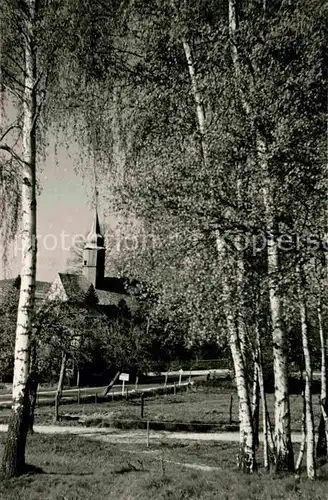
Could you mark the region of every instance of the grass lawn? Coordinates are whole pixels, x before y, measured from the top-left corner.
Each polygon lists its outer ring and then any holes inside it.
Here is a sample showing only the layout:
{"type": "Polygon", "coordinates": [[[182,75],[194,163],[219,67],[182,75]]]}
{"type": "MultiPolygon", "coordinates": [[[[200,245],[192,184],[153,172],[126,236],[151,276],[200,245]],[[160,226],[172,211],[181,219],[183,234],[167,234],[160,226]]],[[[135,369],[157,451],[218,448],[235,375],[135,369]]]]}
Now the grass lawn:
{"type": "MultiPolygon", "coordinates": [[[[144,419],[140,415],[140,399],[122,400],[110,400],[100,403],[83,403],[79,405],[77,403],[63,404],[60,409],[61,415],[69,415],[73,420],[64,418],[60,424],[69,425],[110,426],[124,428],[146,428],[146,420],[151,421],[150,428],[183,431],[193,431],[238,430],[238,406],[237,395],[235,391],[224,386],[220,387],[208,387],[201,386],[179,392],[176,396],[172,394],[166,395],[159,395],[145,398],[144,419]],[[233,395],[232,416],[232,427],[229,422],[229,411],[231,395],[233,395]]],[[[291,423],[292,431],[301,431],[302,399],[300,395],[290,395],[291,409],[291,423]]],[[[54,411],[53,406],[42,406],[36,409],[35,424],[52,424],[54,411]]],[[[318,395],[313,395],[313,404],[316,429],[319,423],[320,409],[318,395]]],[[[274,422],[274,395],[268,394],[268,404],[272,425],[274,422]]],[[[0,407],[0,423],[6,423],[10,412],[8,408],[0,407]]]]}
{"type": "MultiPolygon", "coordinates": [[[[145,398],[144,420],[176,422],[200,422],[212,424],[209,430],[215,430],[213,424],[217,424],[220,429],[229,423],[229,411],[231,394],[233,395],[232,420],[234,424],[238,424],[238,404],[236,391],[225,388],[199,387],[190,389],[186,392],[180,392],[176,395],[167,395],[145,398]]],[[[88,425],[110,425],[116,421],[140,421],[140,400],[134,399],[130,401],[121,400],[117,401],[109,401],[104,403],[72,404],[61,405],[61,413],[79,417],[88,425]]],[[[292,431],[299,431],[301,427],[302,400],[300,395],[290,395],[290,401],[291,405],[292,431]]],[[[38,407],[35,423],[40,424],[52,423],[53,415],[53,407],[38,407]]],[[[315,421],[315,425],[318,425],[320,414],[318,395],[313,395],[313,401],[315,421]]],[[[274,407],[274,395],[268,394],[268,405],[273,425],[274,407]]],[[[0,419],[4,422],[10,410],[0,408],[0,419]]],[[[72,425],[76,425],[77,421],[71,421],[72,425]]],[[[198,429],[204,431],[206,426],[198,429]]],[[[69,421],[62,422],[67,425],[69,421]]]]}
{"type": "MultiPolygon", "coordinates": [[[[29,463],[42,470],[16,479],[0,479],[0,499],[5,500],[13,499],[36,500],[82,500],[86,499],[99,500],[190,500],[196,499],[211,500],[217,499],[236,500],[275,500],[279,499],[322,500],[328,498],[328,471],[323,467],[320,472],[321,478],[317,481],[311,483],[303,477],[274,477],[260,470],[252,476],[247,476],[234,470],[236,444],[183,443],[155,444],[148,449],[143,445],[124,444],[116,445],[90,440],[86,438],[74,436],[48,436],[36,435],[29,437],[27,458],[29,463]],[[202,466],[207,465],[216,468],[211,470],[196,469],[190,468],[196,464],[202,466]]],[[[0,435],[0,450],[1,454],[5,435],[0,435]]]]}

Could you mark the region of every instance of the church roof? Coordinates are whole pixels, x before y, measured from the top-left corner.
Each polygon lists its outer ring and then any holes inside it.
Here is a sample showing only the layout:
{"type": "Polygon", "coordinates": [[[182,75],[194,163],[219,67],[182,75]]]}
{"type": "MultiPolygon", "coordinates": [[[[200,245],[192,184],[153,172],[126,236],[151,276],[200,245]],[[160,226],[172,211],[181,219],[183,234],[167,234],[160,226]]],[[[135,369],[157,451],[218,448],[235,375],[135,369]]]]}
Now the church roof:
{"type": "MultiPolygon", "coordinates": [[[[51,285],[51,283],[43,281],[36,281],[35,298],[36,302],[41,302],[45,299],[51,285]]],[[[17,278],[13,279],[6,279],[0,280],[0,291],[4,291],[6,287],[8,287],[13,286],[16,279],[17,278]]]]}
{"type": "MultiPolygon", "coordinates": [[[[59,298],[66,301],[83,301],[87,292],[90,287],[90,282],[82,275],[66,273],[58,273],[57,279],[54,282],[49,291],[49,298],[59,298]]],[[[122,293],[123,287],[120,278],[105,278],[103,289],[94,289],[99,300],[98,305],[108,309],[113,307],[115,308],[127,306],[131,312],[135,309],[135,301],[126,292],[122,293]]]]}

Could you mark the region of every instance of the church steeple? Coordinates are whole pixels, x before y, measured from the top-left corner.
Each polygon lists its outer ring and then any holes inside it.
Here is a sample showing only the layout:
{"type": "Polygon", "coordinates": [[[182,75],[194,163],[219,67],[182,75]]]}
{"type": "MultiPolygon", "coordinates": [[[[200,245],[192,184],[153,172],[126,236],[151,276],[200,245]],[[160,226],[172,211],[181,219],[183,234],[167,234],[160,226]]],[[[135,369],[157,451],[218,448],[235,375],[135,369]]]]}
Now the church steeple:
{"type": "Polygon", "coordinates": [[[104,278],[105,262],[105,254],[104,237],[101,232],[97,209],[96,210],[95,217],[90,231],[87,237],[83,253],[83,274],[92,285],[96,288],[100,288],[104,278]]]}

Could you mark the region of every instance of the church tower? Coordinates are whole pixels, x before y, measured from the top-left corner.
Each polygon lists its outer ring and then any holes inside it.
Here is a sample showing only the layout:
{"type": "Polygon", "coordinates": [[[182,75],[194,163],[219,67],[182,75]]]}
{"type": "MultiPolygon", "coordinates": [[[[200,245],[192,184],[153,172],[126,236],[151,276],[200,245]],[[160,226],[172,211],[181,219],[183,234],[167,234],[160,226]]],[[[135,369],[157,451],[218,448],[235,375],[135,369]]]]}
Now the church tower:
{"type": "Polygon", "coordinates": [[[105,253],[104,238],[101,233],[97,210],[96,213],[95,218],[90,232],[87,237],[83,253],[83,274],[88,281],[96,288],[101,288],[104,279],[105,263],[105,253]]]}

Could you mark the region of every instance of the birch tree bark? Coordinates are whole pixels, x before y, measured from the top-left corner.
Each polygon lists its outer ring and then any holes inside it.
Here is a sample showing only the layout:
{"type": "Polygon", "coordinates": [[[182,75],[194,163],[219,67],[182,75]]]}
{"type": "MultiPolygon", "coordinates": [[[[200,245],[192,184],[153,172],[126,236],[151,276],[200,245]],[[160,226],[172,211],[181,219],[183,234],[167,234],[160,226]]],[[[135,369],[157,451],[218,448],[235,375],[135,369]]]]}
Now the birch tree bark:
{"type": "Polygon", "coordinates": [[[302,410],[301,429],[301,434],[302,436],[301,443],[298,456],[296,462],[295,467],[295,471],[299,473],[302,463],[306,446],[306,410],[305,395],[303,390],[302,393],[302,410]]]}
{"type": "Polygon", "coordinates": [[[305,419],[306,423],[305,427],[306,431],[306,459],[307,475],[309,479],[313,479],[316,477],[315,456],[315,442],[314,423],[311,388],[312,384],[312,372],[309,342],[308,327],[307,308],[304,289],[299,288],[299,298],[301,322],[302,341],[305,369],[305,388],[304,392],[305,404],[305,419]]]}
{"type": "MultiPolygon", "coordinates": [[[[265,392],[263,375],[262,364],[261,359],[259,362],[258,370],[259,388],[261,400],[262,412],[263,439],[263,454],[264,466],[266,470],[269,470],[270,463],[269,450],[269,435],[267,415],[267,404],[265,392]]],[[[261,354],[259,351],[259,357],[261,354]]]]}
{"type": "Polygon", "coordinates": [[[252,401],[252,416],[253,426],[254,440],[254,444],[256,448],[259,446],[259,421],[260,399],[259,373],[258,349],[254,354],[253,378],[252,401]]]}
{"type": "MultiPolygon", "coordinates": [[[[269,174],[266,152],[266,145],[259,132],[255,127],[257,152],[257,157],[263,178],[263,197],[267,221],[267,255],[269,294],[272,328],[275,387],[275,434],[276,466],[277,470],[285,469],[294,470],[294,458],[291,438],[290,421],[290,412],[288,388],[288,377],[287,342],[282,320],[282,305],[278,289],[279,262],[278,257],[278,247],[274,232],[274,206],[271,191],[271,180],[269,174]]],[[[236,0],[229,0],[229,31],[231,43],[231,56],[235,72],[236,83],[245,113],[250,116],[251,110],[248,100],[238,82],[241,77],[241,73],[236,39],[237,23],[236,0]]]]}
{"type": "Polygon", "coordinates": [[[282,318],[282,301],[279,292],[278,282],[279,280],[279,250],[275,232],[276,230],[274,212],[274,206],[271,191],[271,183],[269,178],[267,161],[266,156],[266,147],[264,142],[257,134],[257,152],[261,170],[264,178],[264,184],[262,190],[267,222],[267,255],[268,281],[270,310],[272,326],[273,350],[274,377],[275,379],[275,434],[276,470],[288,470],[292,471],[294,468],[294,456],[291,438],[290,417],[290,408],[288,386],[288,346],[282,318]]]}
{"type": "Polygon", "coordinates": [[[318,429],[318,439],[316,451],[317,458],[318,457],[328,456],[328,420],[327,411],[328,407],[327,402],[327,352],[328,344],[326,331],[323,326],[322,313],[322,306],[321,293],[319,290],[319,298],[317,310],[320,339],[321,359],[321,391],[320,395],[321,407],[321,414],[318,429]]]}
{"type": "Polygon", "coordinates": [[[21,226],[22,250],[21,286],[17,320],[12,401],[12,409],[3,458],[3,472],[9,476],[15,476],[23,473],[25,466],[25,448],[28,429],[29,411],[28,378],[29,374],[31,322],[34,308],[36,265],[36,129],[36,60],[33,36],[33,26],[36,4],[35,0],[26,0],[27,11],[24,15],[25,65],[24,94],[23,103],[23,147],[21,188],[22,206],[21,226]]]}
{"type": "Polygon", "coordinates": [[[60,400],[62,395],[65,373],[66,369],[67,355],[65,351],[62,355],[62,357],[61,364],[59,377],[56,394],[55,397],[55,407],[54,422],[58,422],[59,420],[59,412],[60,400]]]}
{"type": "MultiPolygon", "coordinates": [[[[259,326],[257,320],[255,320],[255,335],[256,341],[257,355],[255,361],[257,369],[258,379],[259,392],[261,401],[262,413],[263,441],[263,450],[264,466],[268,471],[271,464],[274,462],[276,453],[275,452],[275,448],[273,436],[269,418],[265,389],[263,371],[263,359],[261,339],[260,335],[259,326]]],[[[258,310],[256,313],[258,318],[258,310]]],[[[253,414],[254,416],[254,409],[253,414]]]]}
{"type": "MultiPolygon", "coordinates": [[[[237,461],[239,469],[249,473],[253,472],[256,467],[255,458],[255,449],[251,405],[245,365],[236,324],[236,320],[232,305],[231,291],[226,272],[223,271],[222,287],[224,307],[229,337],[230,347],[234,364],[235,373],[238,397],[239,401],[240,439],[240,447],[237,461]]],[[[220,264],[222,268],[227,257],[226,254],[225,244],[219,232],[217,232],[217,246],[220,264]]]]}
{"type": "MultiPolygon", "coordinates": [[[[227,257],[225,250],[224,243],[218,231],[216,236],[218,256],[218,261],[223,271],[223,289],[225,313],[235,371],[239,403],[240,433],[240,450],[238,458],[238,467],[245,472],[250,473],[254,471],[255,467],[255,453],[251,406],[249,394],[249,389],[247,381],[247,373],[244,354],[246,350],[244,330],[242,330],[243,335],[240,337],[235,321],[232,305],[232,296],[230,292],[230,287],[225,274],[223,262],[227,257]]],[[[184,37],[182,42],[188,67],[191,83],[192,91],[195,103],[200,139],[202,161],[208,168],[208,150],[206,142],[206,130],[205,113],[202,95],[199,89],[195,66],[190,45],[184,37]]],[[[240,292],[243,275],[243,263],[237,259],[237,282],[238,291],[240,292]]],[[[243,328],[244,325],[238,312],[238,326],[243,328]]]]}

